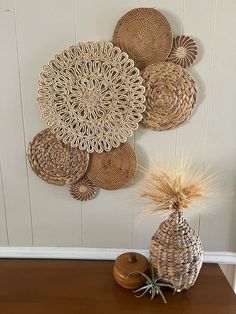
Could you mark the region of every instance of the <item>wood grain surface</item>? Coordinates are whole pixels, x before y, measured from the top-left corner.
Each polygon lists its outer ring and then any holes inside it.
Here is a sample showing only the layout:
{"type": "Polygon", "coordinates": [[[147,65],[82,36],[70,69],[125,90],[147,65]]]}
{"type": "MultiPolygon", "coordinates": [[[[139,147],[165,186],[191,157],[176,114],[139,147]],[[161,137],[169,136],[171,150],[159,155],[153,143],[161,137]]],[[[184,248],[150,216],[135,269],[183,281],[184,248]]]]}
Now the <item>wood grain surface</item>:
{"type": "Polygon", "coordinates": [[[168,303],[164,304],[160,298],[151,301],[148,296],[138,299],[134,295],[132,291],[126,290],[118,286],[114,280],[112,274],[113,261],[42,260],[0,260],[0,313],[5,314],[82,314],[86,313],[90,314],[97,313],[101,314],[112,313],[135,313],[139,314],[154,313],[197,314],[236,314],[236,298],[228,283],[218,265],[210,264],[205,264],[202,269],[199,277],[194,287],[187,291],[180,293],[173,294],[167,291],[165,293],[168,303]]]}

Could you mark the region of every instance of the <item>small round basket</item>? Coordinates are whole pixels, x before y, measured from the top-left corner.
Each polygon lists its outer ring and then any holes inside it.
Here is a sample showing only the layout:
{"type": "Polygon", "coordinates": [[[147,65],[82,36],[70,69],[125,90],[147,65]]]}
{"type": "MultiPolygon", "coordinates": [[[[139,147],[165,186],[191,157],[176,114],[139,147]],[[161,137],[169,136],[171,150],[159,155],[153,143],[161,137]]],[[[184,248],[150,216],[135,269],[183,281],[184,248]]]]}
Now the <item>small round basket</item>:
{"type": "Polygon", "coordinates": [[[97,190],[97,189],[91,181],[91,180],[88,179],[86,175],[82,178],[75,182],[70,185],[70,192],[73,198],[74,198],[81,201],[87,201],[92,199],[96,196],[97,190]]]}
{"type": "Polygon", "coordinates": [[[171,52],[166,61],[174,63],[179,65],[185,68],[190,67],[194,62],[197,56],[197,45],[195,41],[190,37],[189,36],[181,35],[182,36],[178,36],[173,39],[173,44],[171,52]]]}

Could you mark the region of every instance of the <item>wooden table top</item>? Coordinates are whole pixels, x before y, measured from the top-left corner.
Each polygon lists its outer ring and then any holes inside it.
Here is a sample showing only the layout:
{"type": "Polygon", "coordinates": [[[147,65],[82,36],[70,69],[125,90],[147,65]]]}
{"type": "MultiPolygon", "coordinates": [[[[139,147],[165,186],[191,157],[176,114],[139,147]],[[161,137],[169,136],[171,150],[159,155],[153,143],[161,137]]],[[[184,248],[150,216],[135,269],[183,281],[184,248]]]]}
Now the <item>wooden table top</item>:
{"type": "Polygon", "coordinates": [[[164,304],[160,297],[151,301],[148,296],[138,299],[134,296],[133,292],[124,289],[120,287],[114,282],[112,273],[113,261],[88,261],[66,260],[16,260],[4,259],[0,261],[0,314],[85,314],[105,314],[128,313],[143,314],[161,313],[188,314],[236,314],[236,297],[229,285],[218,265],[212,264],[205,264],[196,283],[190,290],[174,294],[174,295],[167,291],[165,293],[168,303],[164,304]]]}

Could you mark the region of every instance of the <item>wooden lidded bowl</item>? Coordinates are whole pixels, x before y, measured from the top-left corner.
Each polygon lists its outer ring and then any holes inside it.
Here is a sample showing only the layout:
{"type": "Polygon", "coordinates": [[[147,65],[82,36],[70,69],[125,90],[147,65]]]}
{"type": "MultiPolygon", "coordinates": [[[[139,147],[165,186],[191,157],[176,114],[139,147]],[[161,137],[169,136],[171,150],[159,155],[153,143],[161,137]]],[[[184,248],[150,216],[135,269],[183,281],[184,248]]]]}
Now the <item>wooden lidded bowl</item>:
{"type": "Polygon", "coordinates": [[[127,289],[136,289],[140,287],[145,283],[145,279],[142,275],[138,274],[133,274],[129,276],[128,275],[132,272],[138,271],[140,272],[147,273],[149,269],[149,264],[147,258],[141,254],[133,252],[126,252],[128,253],[124,253],[117,257],[113,270],[114,277],[117,283],[123,287],[127,289]]]}

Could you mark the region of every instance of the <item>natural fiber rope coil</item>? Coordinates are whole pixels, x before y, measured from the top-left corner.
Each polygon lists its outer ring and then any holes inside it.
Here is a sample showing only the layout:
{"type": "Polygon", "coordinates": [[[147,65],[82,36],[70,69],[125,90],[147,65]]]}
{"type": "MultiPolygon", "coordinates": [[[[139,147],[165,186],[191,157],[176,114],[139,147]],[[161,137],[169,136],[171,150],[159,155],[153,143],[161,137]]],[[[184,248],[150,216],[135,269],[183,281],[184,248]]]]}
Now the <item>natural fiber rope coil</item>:
{"type": "Polygon", "coordinates": [[[166,61],[174,63],[186,68],[192,65],[195,60],[197,56],[197,47],[196,43],[192,38],[188,36],[182,35],[183,36],[178,36],[173,39],[173,44],[171,52],[166,61]]]}
{"type": "Polygon", "coordinates": [[[142,79],[137,68],[134,67],[134,63],[125,52],[121,52],[120,48],[116,47],[110,42],[89,42],[87,43],[81,43],[68,49],[57,55],[50,61],[48,65],[44,66],[39,81],[38,100],[42,113],[42,117],[50,128],[52,133],[56,134],[57,138],[67,144],[89,152],[97,152],[108,151],[126,141],[138,127],[138,123],[142,120],[142,114],[145,109],[144,103],[145,101],[144,93],[145,89],[142,85],[142,79]]]}
{"type": "Polygon", "coordinates": [[[98,187],[107,190],[115,190],[120,188],[128,184],[130,180],[134,177],[136,171],[137,165],[137,161],[135,153],[131,146],[127,143],[121,145],[117,148],[113,149],[109,152],[104,152],[100,154],[96,153],[92,154],[90,160],[88,170],[86,174],[91,181],[98,187]]]}
{"type": "Polygon", "coordinates": [[[162,223],[159,228],[153,236],[151,241],[150,254],[151,262],[157,272],[158,277],[173,284],[177,290],[181,291],[181,290],[190,288],[194,284],[196,280],[202,265],[203,255],[203,251],[201,242],[196,232],[194,231],[183,217],[182,211],[176,211],[170,215],[170,217],[162,223]]]}
{"type": "Polygon", "coordinates": [[[34,172],[41,178],[49,183],[60,185],[70,184],[76,181],[83,176],[87,169],[89,160],[89,155],[86,151],[81,151],[77,148],[73,148],[65,144],[57,139],[55,135],[51,133],[49,129],[45,129],[37,134],[33,139],[29,145],[28,159],[34,172]]]}
{"type": "Polygon", "coordinates": [[[113,36],[113,43],[118,46],[124,51],[128,53],[131,58],[135,61],[135,64],[138,68],[143,69],[148,65],[158,61],[164,61],[168,56],[171,50],[172,44],[172,34],[170,25],[165,17],[158,11],[152,8],[136,8],[125,14],[118,22],[115,28],[113,36]]]}
{"type": "Polygon", "coordinates": [[[197,90],[195,82],[189,73],[180,66],[169,62],[162,62],[158,63],[155,63],[145,68],[142,74],[144,81],[143,83],[146,89],[145,93],[146,99],[145,106],[146,104],[146,110],[143,115],[142,124],[149,129],[161,131],[163,130],[174,129],[184,122],[191,114],[196,104],[197,90]]]}

